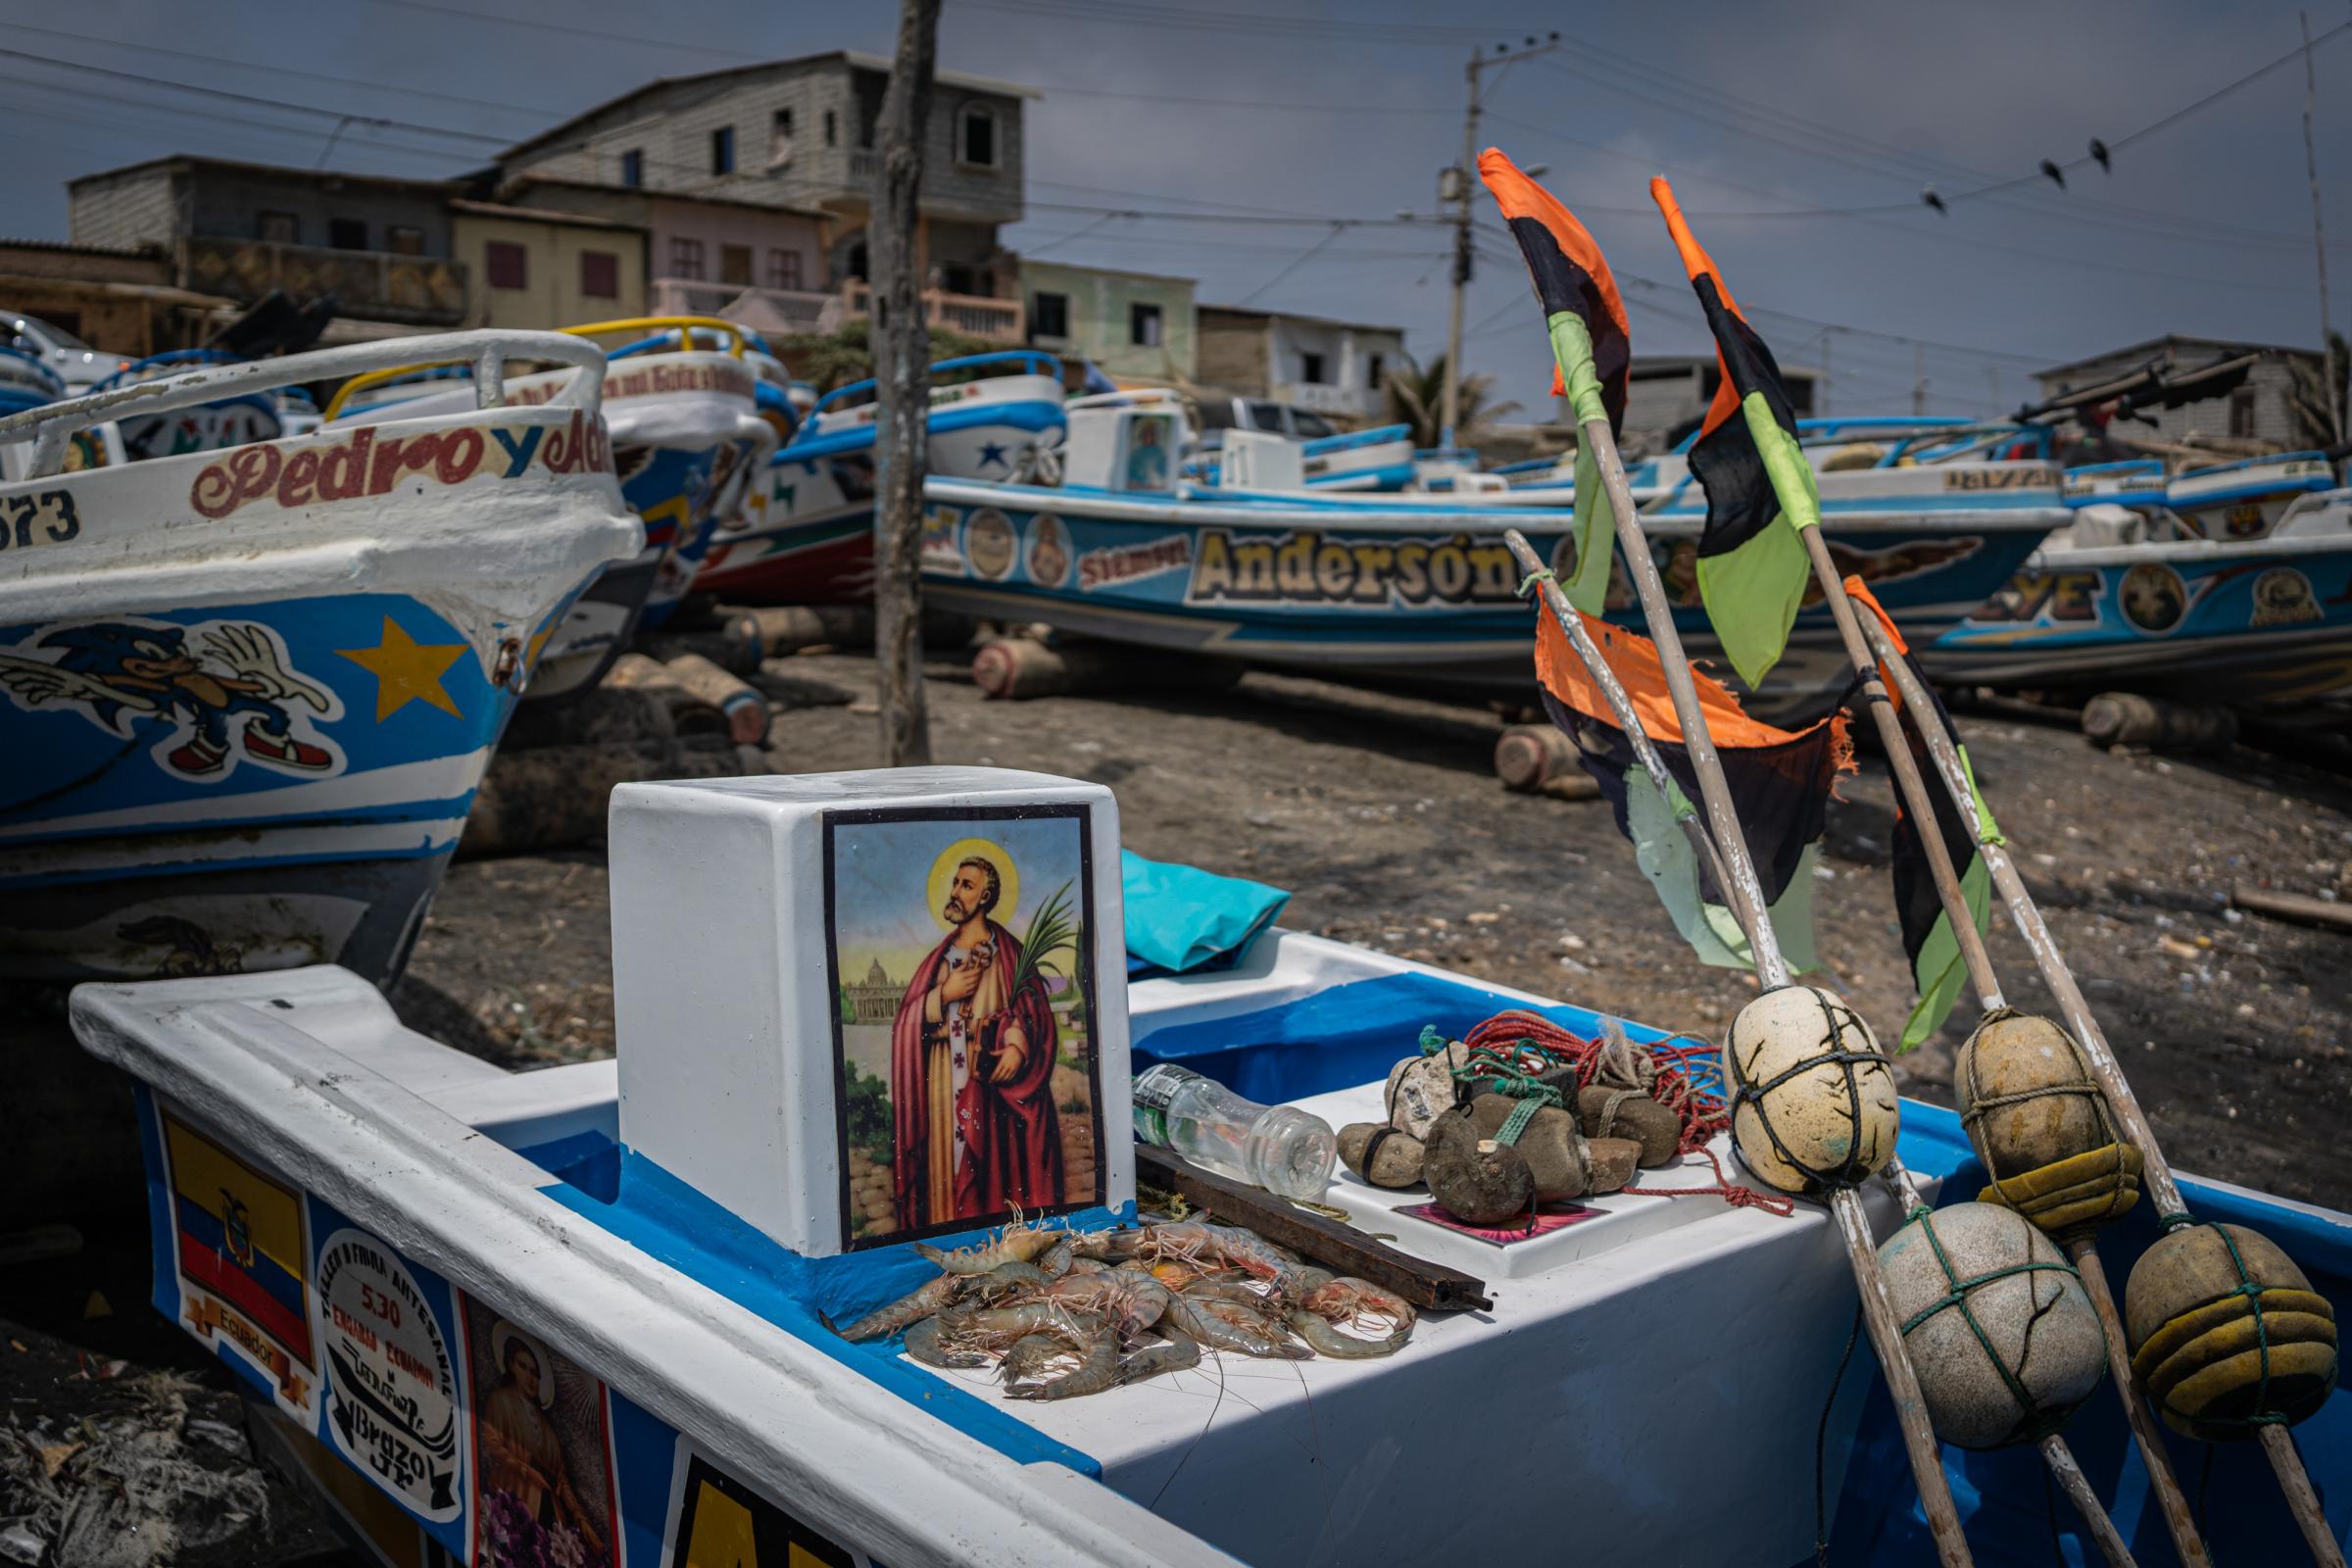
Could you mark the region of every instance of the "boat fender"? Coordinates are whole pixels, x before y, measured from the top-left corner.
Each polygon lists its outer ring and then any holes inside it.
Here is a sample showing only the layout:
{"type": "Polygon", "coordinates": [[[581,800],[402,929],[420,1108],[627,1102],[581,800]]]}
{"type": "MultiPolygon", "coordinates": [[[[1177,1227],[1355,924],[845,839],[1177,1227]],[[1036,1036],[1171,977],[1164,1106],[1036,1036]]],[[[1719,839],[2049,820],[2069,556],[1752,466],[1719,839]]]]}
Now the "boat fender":
{"type": "Polygon", "coordinates": [[[2102,1327],[2077,1273],[2048,1238],[2012,1210],[1981,1202],[1961,1202],[1932,1212],[1922,1207],[1878,1250],[1881,1272],[1937,1437],[1958,1446],[1982,1449],[2039,1439],[2057,1430],[2099,1384],[2107,1370],[2102,1327]]]}
{"type": "Polygon", "coordinates": [[[1858,1184],[1882,1169],[1894,1154],[1899,1113],[1891,1066],[1866,1022],[1841,999],[1823,988],[1790,984],[1766,992],[1740,1008],[1727,1035],[1722,1063],[1731,1092],[1734,1149],[1743,1167],[1779,1192],[1807,1196],[1858,1184]]]}
{"type": "Polygon", "coordinates": [[[1483,1138],[1465,1110],[1449,1110],[1433,1120],[1425,1148],[1424,1174],[1437,1205],[1466,1225],[1494,1225],[1529,1212],[1535,1201],[1535,1178],[1517,1149],[1483,1138]]]}
{"type": "Polygon", "coordinates": [[[2133,1372],[2168,1425],[2184,1435],[2210,1442],[2252,1439],[2264,1425],[2300,1423],[2326,1403],[2337,1380],[2338,1358],[2333,1308],[2286,1254],[2266,1237],[2240,1226],[2202,1222],[2181,1214],[2166,1218],[2167,1231],[2135,1264],[2126,1287],[2125,1320],[2133,1372]]]}
{"type": "Polygon", "coordinates": [[[1992,1181],[1979,1200],[2016,1209],[2039,1228],[2060,1239],[2120,1217],[2137,1202],[2143,1154],[2125,1141],[2102,1090],[2071,1035],[2047,1018],[2003,1007],[1986,1014],[1957,1053],[1953,1084],[1964,1129],[1992,1181]]]}
{"type": "Polygon", "coordinates": [[[1341,1159],[1350,1171],[1372,1186],[1394,1190],[1420,1184],[1423,1174],[1424,1147],[1420,1141],[1387,1123],[1357,1122],[1342,1127],[1337,1138],[1341,1159]]]}

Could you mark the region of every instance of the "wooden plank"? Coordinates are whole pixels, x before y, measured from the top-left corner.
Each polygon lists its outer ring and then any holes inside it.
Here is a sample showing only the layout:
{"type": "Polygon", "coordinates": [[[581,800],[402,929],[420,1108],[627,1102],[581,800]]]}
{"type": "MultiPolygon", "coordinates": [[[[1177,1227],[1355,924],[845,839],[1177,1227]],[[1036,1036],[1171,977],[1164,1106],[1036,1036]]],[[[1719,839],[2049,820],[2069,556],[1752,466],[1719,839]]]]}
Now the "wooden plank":
{"type": "Polygon", "coordinates": [[[2294,894],[2256,888],[2239,882],[2231,886],[2230,901],[2232,906],[2273,918],[2344,930],[2352,930],[2352,906],[2294,894]]]}
{"type": "Polygon", "coordinates": [[[1385,1246],[1354,1228],[1293,1205],[1254,1187],[1244,1185],[1202,1169],[1166,1148],[1137,1144],[1138,1181],[1176,1193],[1193,1203],[1337,1273],[1358,1278],[1397,1294],[1418,1308],[1434,1310],[1491,1309],[1494,1304],[1482,1280],[1385,1246]]]}

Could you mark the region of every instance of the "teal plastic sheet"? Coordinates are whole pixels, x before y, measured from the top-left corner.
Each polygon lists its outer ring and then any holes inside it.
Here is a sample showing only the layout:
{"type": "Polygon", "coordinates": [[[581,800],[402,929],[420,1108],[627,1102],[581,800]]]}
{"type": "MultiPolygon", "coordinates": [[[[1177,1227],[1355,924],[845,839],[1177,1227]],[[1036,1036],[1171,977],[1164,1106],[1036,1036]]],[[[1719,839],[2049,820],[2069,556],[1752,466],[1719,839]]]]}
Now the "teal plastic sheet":
{"type": "Polygon", "coordinates": [[[1275,920],[1290,899],[1290,893],[1254,881],[1215,874],[1190,866],[1152,860],[1122,851],[1122,894],[1125,909],[1125,941],[1133,973],[1140,965],[1179,973],[1216,963],[1241,961],[1258,935],[1275,920]]]}

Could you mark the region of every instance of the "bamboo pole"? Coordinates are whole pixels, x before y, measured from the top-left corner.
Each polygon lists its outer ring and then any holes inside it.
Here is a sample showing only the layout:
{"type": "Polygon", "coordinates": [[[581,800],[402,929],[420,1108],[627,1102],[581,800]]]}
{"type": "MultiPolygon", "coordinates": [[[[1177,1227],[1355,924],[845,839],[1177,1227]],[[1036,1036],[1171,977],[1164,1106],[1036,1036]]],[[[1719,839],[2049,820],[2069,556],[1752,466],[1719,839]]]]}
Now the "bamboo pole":
{"type": "Polygon", "coordinates": [[[2061,1438],[2053,1434],[2042,1439],[2039,1447],[2061,1490],[2078,1511],[2110,1568],[2134,1568],[2134,1561],[2124,1540],[2098,1500],[2090,1485],[2061,1438]]]}
{"type": "MultiPolygon", "coordinates": [[[[1717,847],[1731,879],[1724,884],[1748,937],[1759,979],[1767,987],[1785,986],[1790,980],[1743,834],[1698,704],[1692,676],[1657,571],[1633,505],[1627,475],[1606,418],[1585,419],[1582,439],[1592,443],[1620,544],[1659,658],[1717,847]]],[[[1833,1191],[1829,1200],[1855,1277],[1865,1325],[1886,1381],[1929,1528],[1942,1568],[1973,1568],[1973,1560],[1953,1499],[1918,1379],[1879,1268],[1877,1251],[1857,1191],[1849,1188],[1833,1191]]],[[[1911,1185],[1897,1163],[1898,1193],[1911,1185]]]]}

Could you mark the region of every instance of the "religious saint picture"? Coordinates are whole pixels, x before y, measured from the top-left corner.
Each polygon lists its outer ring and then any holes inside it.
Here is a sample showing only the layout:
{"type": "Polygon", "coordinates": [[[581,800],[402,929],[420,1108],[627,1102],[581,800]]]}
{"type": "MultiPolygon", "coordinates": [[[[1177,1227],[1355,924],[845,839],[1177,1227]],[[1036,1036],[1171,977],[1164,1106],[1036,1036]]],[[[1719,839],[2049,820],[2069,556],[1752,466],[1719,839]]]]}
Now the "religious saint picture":
{"type": "Polygon", "coordinates": [[[1092,1046],[1094,1011],[1088,808],[1078,805],[989,811],[883,810],[835,812],[826,819],[826,903],[835,988],[845,1247],[853,1249],[1067,1211],[1100,1202],[1098,1060],[1092,1046]]]}
{"type": "Polygon", "coordinates": [[[550,1563],[578,1568],[617,1567],[621,1558],[605,1386],[594,1375],[470,1296],[462,1297],[466,1356],[468,1361],[475,1486],[473,1561],[481,1568],[537,1568],[550,1563]]]}

